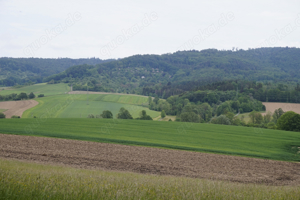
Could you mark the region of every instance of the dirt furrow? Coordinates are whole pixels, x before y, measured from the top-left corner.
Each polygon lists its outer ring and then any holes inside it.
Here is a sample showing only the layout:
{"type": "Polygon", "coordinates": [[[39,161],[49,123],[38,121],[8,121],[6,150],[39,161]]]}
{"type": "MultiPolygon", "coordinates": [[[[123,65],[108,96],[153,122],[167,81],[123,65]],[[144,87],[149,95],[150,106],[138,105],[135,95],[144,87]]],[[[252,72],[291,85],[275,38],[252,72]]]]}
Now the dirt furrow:
{"type": "Polygon", "coordinates": [[[219,180],[225,180],[246,183],[262,183],[272,185],[300,185],[300,164],[296,163],[232,156],[204,153],[144,147],[91,142],[37,137],[0,134],[0,157],[50,164],[64,165],[81,168],[109,170],[165,175],[181,176],[219,180]]]}

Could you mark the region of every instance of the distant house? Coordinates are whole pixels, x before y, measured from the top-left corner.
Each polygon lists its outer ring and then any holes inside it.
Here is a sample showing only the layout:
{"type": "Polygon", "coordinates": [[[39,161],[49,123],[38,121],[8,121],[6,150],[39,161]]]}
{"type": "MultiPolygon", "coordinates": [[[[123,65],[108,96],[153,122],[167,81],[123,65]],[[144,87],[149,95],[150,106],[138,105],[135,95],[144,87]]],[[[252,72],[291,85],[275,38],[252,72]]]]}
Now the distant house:
{"type": "Polygon", "coordinates": [[[143,79],[146,77],[142,76],[140,77],[143,79]]]}

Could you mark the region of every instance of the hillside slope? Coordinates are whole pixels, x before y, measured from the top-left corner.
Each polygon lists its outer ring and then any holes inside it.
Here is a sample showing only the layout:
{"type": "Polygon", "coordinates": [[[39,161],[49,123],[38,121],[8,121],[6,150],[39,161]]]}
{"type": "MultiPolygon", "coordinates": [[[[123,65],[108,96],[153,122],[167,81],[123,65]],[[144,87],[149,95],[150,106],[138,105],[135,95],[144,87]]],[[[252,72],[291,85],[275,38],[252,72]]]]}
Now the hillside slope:
{"type": "Polygon", "coordinates": [[[267,81],[292,81],[297,82],[300,77],[300,48],[265,48],[234,51],[219,51],[215,49],[211,49],[199,51],[180,51],[172,54],[156,55],[137,55],[122,59],[96,65],[97,66],[87,65],[74,66],[61,73],[49,77],[44,80],[48,81],[52,80],[57,81],[70,82],[74,84],[74,90],[86,90],[86,84],[88,83],[89,88],[94,91],[125,92],[133,93],[142,88],[148,86],[153,86],[157,84],[180,84],[191,81],[207,82],[212,82],[224,80],[244,80],[267,81]]]}
{"type": "Polygon", "coordinates": [[[42,82],[44,77],[59,73],[74,65],[89,64],[93,65],[109,61],[111,60],[104,60],[92,58],[90,59],[73,59],[67,58],[51,59],[45,58],[47,59],[39,58],[8,58],[4,57],[0,59],[0,85],[8,86],[12,86],[17,83],[20,84],[31,81],[33,82],[40,83],[42,82]]]}

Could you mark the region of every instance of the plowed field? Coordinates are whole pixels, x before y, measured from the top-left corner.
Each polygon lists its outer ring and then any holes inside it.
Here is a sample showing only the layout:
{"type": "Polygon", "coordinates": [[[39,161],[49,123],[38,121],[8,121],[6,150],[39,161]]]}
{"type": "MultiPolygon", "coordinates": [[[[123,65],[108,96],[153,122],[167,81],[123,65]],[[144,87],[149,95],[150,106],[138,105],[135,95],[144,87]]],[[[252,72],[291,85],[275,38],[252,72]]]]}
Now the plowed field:
{"type": "Polygon", "coordinates": [[[265,102],[262,104],[266,106],[266,113],[263,114],[265,114],[269,111],[273,113],[276,109],[281,108],[285,112],[289,111],[293,111],[300,114],[300,104],[288,103],[277,103],[269,102],[265,102]]]}
{"type": "Polygon", "coordinates": [[[135,146],[131,146],[81,141],[27,136],[23,136],[0,134],[0,157],[5,158],[16,159],[34,162],[50,164],[66,165],[81,168],[111,170],[142,173],[164,175],[180,176],[218,180],[226,180],[235,182],[250,183],[261,183],[271,185],[300,185],[300,163],[285,162],[233,156],[174,150],[135,146]]]}
{"type": "Polygon", "coordinates": [[[37,105],[38,105],[38,102],[34,100],[25,100],[23,101],[10,101],[0,102],[0,109],[7,109],[5,110],[7,111],[3,112],[6,116],[6,118],[10,118],[14,115],[19,116],[21,117],[24,111],[37,105]]]}

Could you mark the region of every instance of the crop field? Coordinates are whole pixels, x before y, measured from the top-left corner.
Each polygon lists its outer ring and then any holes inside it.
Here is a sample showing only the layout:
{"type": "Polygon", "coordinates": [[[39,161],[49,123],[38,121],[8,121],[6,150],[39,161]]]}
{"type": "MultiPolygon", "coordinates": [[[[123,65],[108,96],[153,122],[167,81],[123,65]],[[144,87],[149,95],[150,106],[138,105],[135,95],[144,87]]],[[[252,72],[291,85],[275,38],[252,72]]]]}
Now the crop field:
{"type": "Polygon", "coordinates": [[[23,135],[31,135],[51,137],[73,139],[100,142],[105,142],[166,148],[188,150],[192,151],[216,153],[278,160],[293,161],[300,161],[300,157],[298,153],[298,147],[300,147],[300,135],[296,132],[289,132],[276,130],[241,127],[220,125],[173,122],[145,121],[135,120],[89,119],[62,119],[53,119],[45,117],[46,118],[28,119],[5,119],[1,121],[0,133],[16,134],[23,135]]]}
{"type": "Polygon", "coordinates": [[[67,167],[40,164],[23,162],[12,160],[0,159],[0,194],[3,199],[258,199],[299,199],[300,191],[299,186],[272,186],[249,184],[233,183],[222,181],[207,180],[179,177],[149,175],[130,173],[102,171],[103,170],[90,170],[67,167]]]}
{"type": "Polygon", "coordinates": [[[8,109],[0,109],[0,113],[1,113],[7,110],[8,109]]]}
{"type": "Polygon", "coordinates": [[[90,114],[96,115],[100,115],[103,110],[110,110],[115,118],[121,107],[127,108],[134,118],[138,117],[141,110],[146,110],[147,114],[154,118],[160,115],[160,113],[156,111],[149,110],[148,108],[136,105],[130,103],[143,103],[146,98],[137,96],[129,96],[97,94],[88,95],[71,95],[66,94],[62,95],[57,95],[48,97],[38,98],[34,99],[40,103],[36,106],[24,112],[22,118],[31,118],[34,116],[39,117],[64,118],[86,118],[90,114]]]}
{"type": "Polygon", "coordinates": [[[85,101],[89,100],[90,101],[100,101],[111,102],[127,104],[140,105],[144,104],[144,105],[148,104],[148,98],[144,96],[140,96],[136,95],[136,96],[131,95],[127,95],[109,94],[86,94],[76,95],[72,94],[76,97],[78,97],[77,100],[85,101]]]}
{"type": "Polygon", "coordinates": [[[289,111],[293,111],[300,114],[300,104],[292,103],[279,103],[269,102],[265,102],[262,104],[266,106],[266,110],[267,112],[269,111],[273,113],[276,110],[274,109],[278,109],[280,108],[285,112],[289,111]]]}
{"type": "Polygon", "coordinates": [[[42,84],[37,84],[20,88],[5,88],[5,90],[0,90],[0,95],[6,95],[14,93],[20,94],[18,93],[24,92],[28,94],[28,93],[33,92],[36,96],[40,94],[44,94],[46,96],[61,94],[64,94],[70,91],[70,87],[67,84],[63,83],[56,84],[52,84],[40,83],[42,84]]]}

